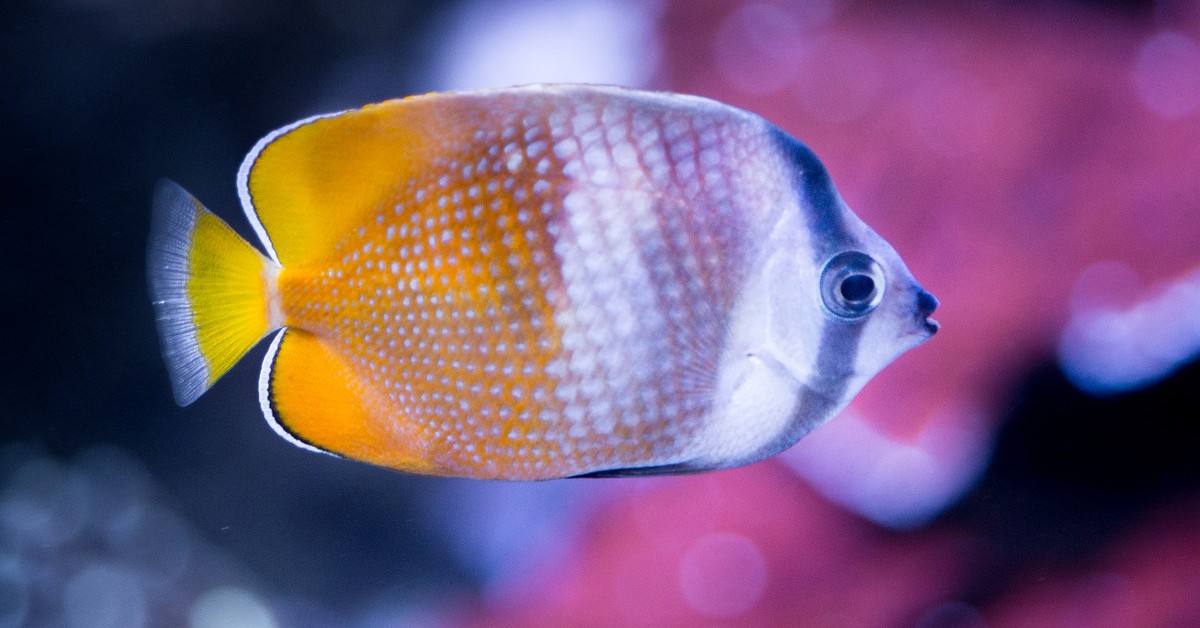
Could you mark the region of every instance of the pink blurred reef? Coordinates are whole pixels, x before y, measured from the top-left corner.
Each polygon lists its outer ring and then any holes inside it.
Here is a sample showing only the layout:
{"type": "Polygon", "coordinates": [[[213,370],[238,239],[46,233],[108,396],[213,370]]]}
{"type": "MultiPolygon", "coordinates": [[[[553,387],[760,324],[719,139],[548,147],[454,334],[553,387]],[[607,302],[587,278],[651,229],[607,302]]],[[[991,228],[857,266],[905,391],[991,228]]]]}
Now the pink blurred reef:
{"type": "MultiPolygon", "coordinates": [[[[1134,519],[1079,565],[1032,560],[986,595],[979,595],[979,570],[995,566],[993,542],[937,516],[972,490],[985,470],[1020,376],[1057,355],[1076,386],[1102,396],[1132,391],[1162,379],[1200,355],[1200,39],[1200,6],[1162,2],[1149,19],[1130,19],[1115,6],[1001,4],[965,6],[876,3],[744,3],[708,0],[665,3],[653,17],[661,59],[650,86],[708,96],[760,113],[808,143],[823,159],[849,205],[899,249],[916,276],[940,298],[943,333],[877,376],[847,412],[773,461],[707,477],[668,479],[638,489],[596,511],[587,522],[575,557],[525,578],[526,601],[511,608],[483,605],[470,625],[1025,626],[1151,626],[1200,624],[1200,501],[1194,487],[1134,519]]],[[[1142,421],[1179,423],[1195,415],[1194,405],[1141,417],[1142,421]]]]}
{"type": "Polygon", "coordinates": [[[12,6],[0,76],[12,84],[0,163],[11,173],[13,209],[0,219],[0,293],[16,295],[6,314],[22,317],[0,360],[0,625],[141,626],[782,626],[942,628],[1200,626],[1200,460],[1194,435],[1200,350],[1200,1],[903,3],[877,1],[567,0],[423,2],[64,0],[12,6]],[[543,81],[605,82],[704,95],[759,113],[814,148],[848,204],[899,251],[916,276],[939,300],[940,334],[875,377],[846,412],[777,458],[737,470],[687,477],[511,484],[416,478],[308,454],[276,439],[257,412],[253,366],[238,370],[186,411],[172,406],[154,342],[142,285],[145,212],[154,179],[167,176],[186,184],[243,233],[233,183],[237,162],[258,136],[295,119],[409,93],[543,81]]]}

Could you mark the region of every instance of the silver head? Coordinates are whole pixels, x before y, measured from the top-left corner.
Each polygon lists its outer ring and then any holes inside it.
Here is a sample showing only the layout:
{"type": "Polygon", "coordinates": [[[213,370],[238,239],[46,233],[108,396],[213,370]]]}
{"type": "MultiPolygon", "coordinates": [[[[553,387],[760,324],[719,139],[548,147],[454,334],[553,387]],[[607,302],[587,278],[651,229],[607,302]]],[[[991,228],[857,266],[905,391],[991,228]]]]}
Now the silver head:
{"type": "Polygon", "coordinates": [[[806,146],[777,130],[783,168],[792,170],[791,201],[758,251],[757,260],[731,318],[730,336],[722,359],[710,427],[698,450],[697,460],[711,460],[714,466],[731,466],[765,458],[784,449],[840,411],[873,375],[906,351],[929,339],[939,327],[930,317],[938,301],[918,284],[893,248],[850,211],[835,190],[823,166],[806,146]]]}

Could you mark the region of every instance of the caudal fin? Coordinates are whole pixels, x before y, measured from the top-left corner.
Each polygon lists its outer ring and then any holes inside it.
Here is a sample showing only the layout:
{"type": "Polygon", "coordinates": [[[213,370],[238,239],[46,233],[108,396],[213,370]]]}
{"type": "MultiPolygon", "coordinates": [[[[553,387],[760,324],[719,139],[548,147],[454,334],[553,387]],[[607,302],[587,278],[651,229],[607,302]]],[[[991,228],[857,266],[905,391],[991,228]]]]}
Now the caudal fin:
{"type": "Polygon", "coordinates": [[[156,187],[147,259],[149,285],[164,355],[176,401],[181,405],[190,404],[204,392],[264,336],[280,326],[275,280],[279,267],[261,254],[181,187],[165,179],[156,187]]]}

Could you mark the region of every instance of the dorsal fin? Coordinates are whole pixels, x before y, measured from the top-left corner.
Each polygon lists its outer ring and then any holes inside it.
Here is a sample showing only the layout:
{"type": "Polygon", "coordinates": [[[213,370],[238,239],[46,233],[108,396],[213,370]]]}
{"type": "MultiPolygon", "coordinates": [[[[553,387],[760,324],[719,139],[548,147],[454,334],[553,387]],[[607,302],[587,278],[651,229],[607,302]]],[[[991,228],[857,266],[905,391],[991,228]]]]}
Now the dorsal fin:
{"type": "Polygon", "coordinates": [[[415,99],[389,101],[359,109],[308,118],[278,130],[264,137],[246,157],[239,171],[238,185],[243,207],[271,256],[283,266],[302,266],[324,259],[333,253],[339,239],[361,224],[394,196],[397,187],[407,181],[424,162],[430,138],[419,118],[427,113],[428,107],[412,106],[415,99]]]}
{"type": "Polygon", "coordinates": [[[329,258],[342,237],[363,224],[381,209],[390,206],[414,177],[428,175],[435,160],[482,129],[496,129],[527,116],[544,117],[554,105],[554,94],[573,93],[581,97],[599,98],[616,94],[677,106],[681,97],[669,99],[613,88],[577,85],[531,85],[519,87],[467,92],[434,93],[387,101],[362,108],[311,117],[276,130],[259,141],[242,162],[237,184],[244,209],[272,259],[284,266],[298,267],[329,258]]]}

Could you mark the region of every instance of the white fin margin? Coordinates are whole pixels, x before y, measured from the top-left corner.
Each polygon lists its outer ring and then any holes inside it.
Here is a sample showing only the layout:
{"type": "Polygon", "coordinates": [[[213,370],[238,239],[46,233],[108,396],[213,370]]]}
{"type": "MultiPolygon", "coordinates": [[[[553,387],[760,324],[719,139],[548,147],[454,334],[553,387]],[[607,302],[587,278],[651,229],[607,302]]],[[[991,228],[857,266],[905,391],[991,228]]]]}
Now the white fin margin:
{"type": "Polygon", "coordinates": [[[237,187],[243,210],[263,246],[270,257],[276,264],[281,264],[272,242],[255,209],[248,186],[251,169],[263,150],[276,139],[295,129],[320,119],[338,116],[351,110],[341,111],[317,115],[306,118],[277,129],[260,139],[246,156],[239,168],[237,178],[237,187]]]}

